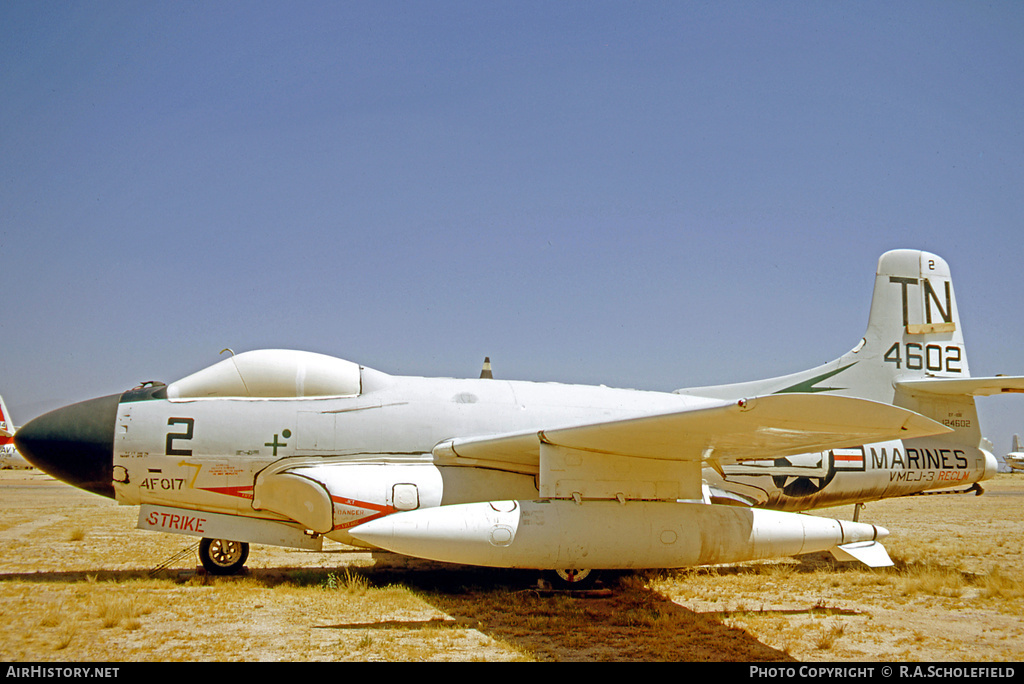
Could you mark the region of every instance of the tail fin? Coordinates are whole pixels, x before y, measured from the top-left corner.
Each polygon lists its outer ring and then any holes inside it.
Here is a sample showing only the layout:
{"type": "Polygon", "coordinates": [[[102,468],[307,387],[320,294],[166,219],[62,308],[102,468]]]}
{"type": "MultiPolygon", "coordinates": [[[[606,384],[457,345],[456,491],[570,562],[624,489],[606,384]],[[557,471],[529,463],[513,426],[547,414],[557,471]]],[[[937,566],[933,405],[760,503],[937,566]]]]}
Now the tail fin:
{"type": "Polygon", "coordinates": [[[683,394],[727,398],[790,392],[825,392],[894,404],[920,413],[955,429],[946,438],[977,447],[981,439],[974,396],[1024,390],[1024,377],[971,378],[957,304],[948,265],[943,259],[931,253],[914,250],[895,250],[883,254],[879,259],[867,329],[861,342],[850,351],[830,363],[790,375],[747,383],[680,390],[683,394]]]}
{"type": "Polygon", "coordinates": [[[1014,434],[1013,436],[1011,453],[1012,452],[1016,453],[1024,451],[1021,446],[1020,438],[1018,434],[1014,434]]]}

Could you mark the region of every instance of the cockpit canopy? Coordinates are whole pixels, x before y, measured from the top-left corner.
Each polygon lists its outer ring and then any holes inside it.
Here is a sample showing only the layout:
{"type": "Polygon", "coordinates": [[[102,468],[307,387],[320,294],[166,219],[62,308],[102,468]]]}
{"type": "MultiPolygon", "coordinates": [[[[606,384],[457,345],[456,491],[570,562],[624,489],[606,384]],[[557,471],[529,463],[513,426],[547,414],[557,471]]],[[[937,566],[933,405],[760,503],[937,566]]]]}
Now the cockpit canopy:
{"type": "Polygon", "coordinates": [[[358,364],[330,356],[304,351],[270,349],[250,351],[238,354],[172,383],[167,388],[167,396],[170,400],[214,397],[287,398],[358,395],[361,391],[361,372],[358,364]]]}

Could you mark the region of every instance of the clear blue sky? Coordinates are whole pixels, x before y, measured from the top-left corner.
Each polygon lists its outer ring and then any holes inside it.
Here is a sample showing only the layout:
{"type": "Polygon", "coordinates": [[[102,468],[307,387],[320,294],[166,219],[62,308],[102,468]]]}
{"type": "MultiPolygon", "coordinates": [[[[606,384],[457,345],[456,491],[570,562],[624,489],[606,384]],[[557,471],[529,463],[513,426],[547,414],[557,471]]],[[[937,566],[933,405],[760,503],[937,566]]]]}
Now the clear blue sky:
{"type": "MultiPolygon", "coordinates": [[[[18,423],[60,405],[122,390],[146,379],[172,380],[217,361],[222,348],[289,347],[328,353],[396,374],[475,376],[486,354],[499,377],[664,389],[768,377],[823,363],[853,347],[864,330],[877,257],[895,246],[927,249],[947,258],[953,271],[973,374],[1024,373],[1024,260],[1024,4],[1017,2],[313,2],[80,2],[7,0],[0,4],[0,230],[2,294],[0,388],[18,423]]],[[[1001,398],[988,432],[1003,452],[1013,431],[1024,433],[1024,403],[1001,398]]]]}

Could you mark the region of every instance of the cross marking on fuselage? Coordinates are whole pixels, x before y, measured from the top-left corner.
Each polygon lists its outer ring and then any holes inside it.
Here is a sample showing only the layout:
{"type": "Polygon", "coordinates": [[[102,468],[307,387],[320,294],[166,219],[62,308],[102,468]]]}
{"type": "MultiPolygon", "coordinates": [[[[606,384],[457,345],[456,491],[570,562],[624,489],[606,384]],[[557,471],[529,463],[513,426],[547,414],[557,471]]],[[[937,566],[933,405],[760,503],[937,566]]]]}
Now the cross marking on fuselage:
{"type": "MultiPolygon", "coordinates": [[[[273,448],[273,456],[277,457],[277,448],[287,446],[287,442],[278,442],[278,434],[275,433],[273,441],[263,445],[273,448]]],[[[290,430],[284,430],[282,434],[286,438],[290,437],[290,430]]]]}

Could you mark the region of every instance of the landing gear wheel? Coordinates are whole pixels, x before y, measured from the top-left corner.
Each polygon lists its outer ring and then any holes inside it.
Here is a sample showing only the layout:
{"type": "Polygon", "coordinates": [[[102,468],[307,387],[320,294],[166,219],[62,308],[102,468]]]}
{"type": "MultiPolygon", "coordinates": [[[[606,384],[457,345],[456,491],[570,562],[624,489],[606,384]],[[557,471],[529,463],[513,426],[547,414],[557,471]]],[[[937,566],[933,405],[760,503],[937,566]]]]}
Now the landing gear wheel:
{"type": "Polygon", "coordinates": [[[203,538],[199,546],[199,554],[202,565],[212,575],[232,575],[240,572],[248,557],[249,548],[247,543],[221,539],[213,539],[203,538]]]}
{"type": "Polygon", "coordinates": [[[549,578],[556,589],[567,590],[583,590],[592,588],[598,579],[598,573],[590,569],[559,569],[547,572],[549,578]]]}

